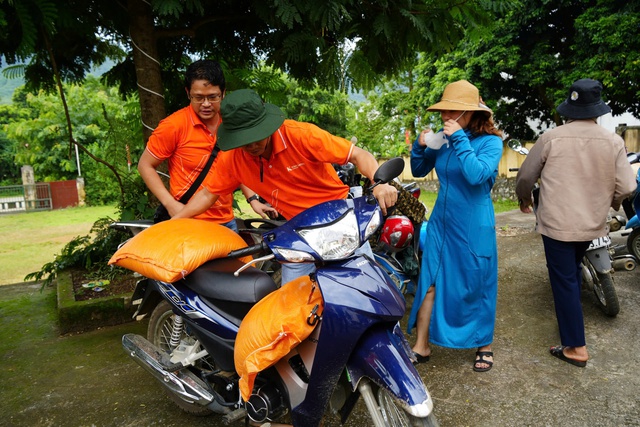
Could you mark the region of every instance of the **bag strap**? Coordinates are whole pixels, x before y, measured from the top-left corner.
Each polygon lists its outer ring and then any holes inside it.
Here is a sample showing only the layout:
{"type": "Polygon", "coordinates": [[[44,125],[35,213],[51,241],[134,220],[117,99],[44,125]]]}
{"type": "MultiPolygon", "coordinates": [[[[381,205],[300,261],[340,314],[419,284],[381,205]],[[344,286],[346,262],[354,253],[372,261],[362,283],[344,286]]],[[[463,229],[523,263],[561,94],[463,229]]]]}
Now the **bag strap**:
{"type": "Polygon", "coordinates": [[[217,155],[219,152],[219,148],[216,144],[206,164],[197,178],[193,183],[189,189],[179,200],[181,203],[186,204],[193,195],[200,185],[204,179],[217,155]]]}

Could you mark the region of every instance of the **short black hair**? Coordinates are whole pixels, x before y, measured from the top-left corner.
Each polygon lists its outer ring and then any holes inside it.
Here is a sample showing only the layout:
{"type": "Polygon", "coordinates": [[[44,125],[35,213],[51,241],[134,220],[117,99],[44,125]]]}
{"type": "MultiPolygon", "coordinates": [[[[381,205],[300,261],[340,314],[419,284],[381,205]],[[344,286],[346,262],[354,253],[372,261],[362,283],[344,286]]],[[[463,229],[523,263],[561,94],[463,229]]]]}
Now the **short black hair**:
{"type": "Polygon", "coordinates": [[[222,93],[224,93],[226,84],[224,74],[220,65],[217,61],[209,60],[199,60],[190,64],[187,68],[185,75],[185,79],[184,83],[187,90],[191,90],[192,83],[196,80],[206,80],[214,86],[219,86],[222,93]]]}

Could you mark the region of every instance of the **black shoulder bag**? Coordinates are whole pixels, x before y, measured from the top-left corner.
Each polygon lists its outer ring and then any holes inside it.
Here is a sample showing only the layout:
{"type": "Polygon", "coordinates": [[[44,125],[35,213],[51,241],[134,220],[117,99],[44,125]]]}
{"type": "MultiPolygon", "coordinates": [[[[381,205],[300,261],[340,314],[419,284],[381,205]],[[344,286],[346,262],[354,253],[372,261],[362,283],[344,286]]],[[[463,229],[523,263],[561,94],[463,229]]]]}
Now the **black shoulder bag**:
{"type": "MultiPolygon", "coordinates": [[[[204,179],[217,155],[219,151],[217,144],[213,150],[206,164],[201,172],[189,189],[179,200],[181,203],[186,204],[190,199],[196,191],[204,179]]],[[[160,204],[156,209],[153,219],[154,223],[158,223],[167,220],[172,219],[164,205],[160,204]]]]}

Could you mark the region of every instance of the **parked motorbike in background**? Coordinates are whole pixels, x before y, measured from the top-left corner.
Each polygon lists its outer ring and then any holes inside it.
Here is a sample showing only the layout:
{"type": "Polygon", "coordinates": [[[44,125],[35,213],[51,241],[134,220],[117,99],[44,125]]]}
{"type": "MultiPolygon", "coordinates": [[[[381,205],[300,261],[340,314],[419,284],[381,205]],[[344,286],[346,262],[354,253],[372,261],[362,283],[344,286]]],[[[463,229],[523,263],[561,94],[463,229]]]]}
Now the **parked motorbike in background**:
{"type": "MultiPolygon", "coordinates": [[[[633,195],[631,204],[633,211],[633,215],[629,217],[629,220],[626,225],[625,230],[631,230],[624,233],[623,235],[627,234],[627,240],[626,244],[629,254],[635,258],[636,262],[640,262],[640,220],[638,216],[640,212],[640,170],[639,168],[636,174],[637,187],[634,195],[633,195]]],[[[629,153],[627,156],[631,163],[639,163],[639,158],[638,153],[629,153]]]]}
{"type": "MultiPolygon", "coordinates": [[[[373,246],[373,251],[375,259],[389,275],[402,293],[415,294],[419,275],[421,251],[419,245],[421,228],[426,226],[426,219],[419,223],[413,221],[396,208],[394,214],[387,216],[384,223],[377,241],[373,246]]],[[[417,183],[413,182],[405,184],[401,184],[402,190],[408,192],[414,199],[419,200],[421,190],[417,183]]]]}
{"type": "MultiPolygon", "coordinates": [[[[370,425],[378,427],[397,426],[437,426],[431,398],[413,363],[413,354],[399,324],[405,312],[405,301],[395,285],[376,263],[356,252],[383,223],[381,211],[374,197],[365,196],[319,204],[263,234],[260,243],[232,251],[227,257],[209,261],[179,281],[172,283],[149,280],[139,282],[132,299],[138,306],[137,319],[150,315],[147,337],[131,334],[125,335],[122,340],[125,351],[163,385],[173,401],[186,412],[200,415],[218,413],[225,424],[243,420],[259,425],[280,421],[288,415],[295,427],[317,427],[327,410],[339,415],[342,423],[346,422],[358,400],[362,397],[371,419],[370,425]],[[256,259],[245,265],[238,259],[249,255],[262,255],[256,260],[275,260],[280,263],[295,262],[315,263],[317,271],[309,277],[322,296],[323,314],[306,320],[314,328],[310,336],[273,365],[259,373],[247,403],[241,399],[238,374],[233,363],[236,336],[244,318],[257,302],[279,289],[268,274],[252,266],[256,259]]],[[[398,157],[385,162],[376,172],[374,186],[391,180],[401,172],[404,162],[398,157]]]]}
{"type": "MultiPolygon", "coordinates": [[[[386,217],[382,227],[370,240],[375,260],[391,278],[402,293],[415,293],[419,274],[421,251],[419,245],[419,240],[421,229],[427,226],[424,217],[426,209],[419,200],[421,192],[419,185],[415,182],[403,184],[397,179],[389,183],[399,189],[399,205],[403,205],[402,201],[403,197],[407,200],[407,195],[411,196],[415,201],[414,205],[421,204],[422,211],[415,214],[420,217],[421,221],[413,221],[397,206],[391,209],[391,213],[386,217]]],[[[362,194],[362,177],[355,173],[354,164],[348,163],[344,165],[333,165],[343,183],[349,186],[351,198],[362,194]]]]}
{"type": "MultiPolygon", "coordinates": [[[[594,292],[597,301],[600,307],[606,315],[614,317],[618,314],[620,309],[618,297],[615,289],[613,275],[614,271],[613,264],[613,250],[609,233],[605,235],[597,238],[592,241],[585,254],[582,260],[582,287],[594,292]]],[[[626,219],[618,215],[614,216],[609,215],[607,219],[607,225],[609,230],[613,229],[618,230],[626,223],[626,219]]],[[[508,143],[509,148],[525,156],[529,153],[529,150],[522,145],[519,140],[511,139],[508,143]]],[[[540,188],[537,183],[532,192],[534,213],[537,207],[540,188]]],[[[519,168],[510,168],[509,171],[517,171],[519,168]]]]}

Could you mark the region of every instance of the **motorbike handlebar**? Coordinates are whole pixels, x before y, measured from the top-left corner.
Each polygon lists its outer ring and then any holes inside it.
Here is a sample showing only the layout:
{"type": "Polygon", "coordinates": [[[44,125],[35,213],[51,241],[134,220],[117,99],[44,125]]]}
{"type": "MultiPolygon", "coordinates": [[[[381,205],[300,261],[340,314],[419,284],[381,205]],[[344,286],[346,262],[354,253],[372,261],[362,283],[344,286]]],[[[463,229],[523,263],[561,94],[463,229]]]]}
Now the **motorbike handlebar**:
{"type": "Polygon", "coordinates": [[[268,245],[263,241],[258,244],[244,248],[235,250],[229,252],[227,256],[231,258],[240,258],[246,256],[270,251],[268,245]]]}

